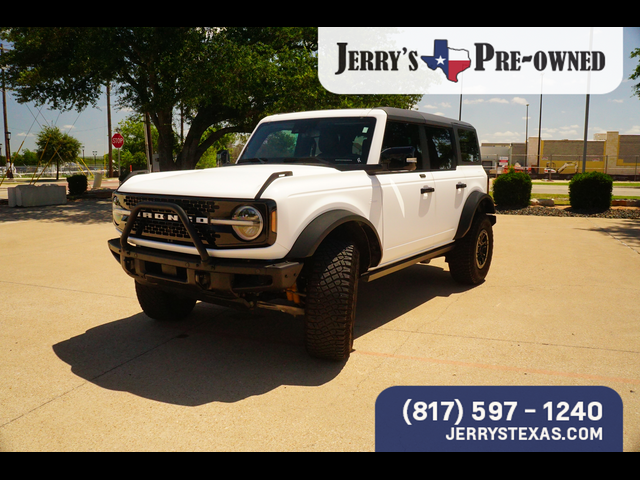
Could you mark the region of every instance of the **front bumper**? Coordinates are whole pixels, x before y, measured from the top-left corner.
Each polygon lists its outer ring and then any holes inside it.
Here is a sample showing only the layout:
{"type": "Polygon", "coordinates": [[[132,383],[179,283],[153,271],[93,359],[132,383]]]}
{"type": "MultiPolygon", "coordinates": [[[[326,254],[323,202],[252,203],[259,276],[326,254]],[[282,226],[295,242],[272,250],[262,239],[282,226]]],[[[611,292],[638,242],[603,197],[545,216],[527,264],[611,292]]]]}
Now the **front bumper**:
{"type": "Polygon", "coordinates": [[[141,203],[133,209],[121,238],[109,241],[109,248],[126,273],[137,281],[180,293],[204,301],[217,299],[221,297],[232,299],[248,294],[256,294],[264,292],[280,292],[290,289],[295,285],[304,265],[298,262],[276,261],[272,262],[242,261],[211,258],[185,212],[180,206],[173,204],[149,203],[141,203]],[[135,247],[127,242],[139,215],[144,209],[161,208],[174,212],[179,217],[200,256],[173,253],[144,247],[135,247]]]}
{"type": "Polygon", "coordinates": [[[199,257],[160,251],[142,247],[133,247],[129,245],[123,250],[120,239],[115,239],[108,242],[111,252],[127,274],[142,283],[179,289],[196,297],[204,297],[215,294],[236,296],[249,293],[274,292],[284,291],[294,286],[303,268],[303,264],[295,262],[245,262],[222,260],[212,258],[205,262],[199,257]]]}

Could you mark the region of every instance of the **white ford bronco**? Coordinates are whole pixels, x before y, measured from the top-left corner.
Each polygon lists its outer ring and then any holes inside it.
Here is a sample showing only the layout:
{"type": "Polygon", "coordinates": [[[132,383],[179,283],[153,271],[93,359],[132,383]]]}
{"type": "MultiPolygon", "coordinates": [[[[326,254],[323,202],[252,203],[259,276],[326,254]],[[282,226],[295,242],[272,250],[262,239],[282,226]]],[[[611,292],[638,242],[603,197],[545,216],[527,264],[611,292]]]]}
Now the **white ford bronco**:
{"type": "Polygon", "coordinates": [[[140,175],[125,182],[113,196],[113,217],[121,237],[108,242],[111,251],[126,273],[134,279],[140,306],[149,317],[163,322],[187,318],[198,301],[230,307],[270,309],[305,318],[306,346],[310,356],[342,362],[352,354],[358,285],[440,257],[445,257],[455,281],[476,286],[485,280],[492,262],[496,207],[488,193],[488,177],[482,165],[476,130],[469,124],[417,112],[388,108],[364,110],[325,111],[278,115],[261,121],[235,165],[202,171],[186,171],[140,175]]]}

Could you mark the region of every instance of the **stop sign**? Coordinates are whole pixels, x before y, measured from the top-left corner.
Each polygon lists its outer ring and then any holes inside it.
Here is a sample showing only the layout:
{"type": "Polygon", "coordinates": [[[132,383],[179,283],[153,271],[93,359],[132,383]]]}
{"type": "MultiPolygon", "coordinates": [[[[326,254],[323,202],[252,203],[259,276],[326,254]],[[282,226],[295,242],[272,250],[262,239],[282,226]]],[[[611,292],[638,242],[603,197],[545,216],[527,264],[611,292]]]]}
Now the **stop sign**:
{"type": "Polygon", "coordinates": [[[121,134],[117,133],[113,136],[112,141],[112,143],[115,148],[120,149],[124,146],[124,138],[121,134]]]}

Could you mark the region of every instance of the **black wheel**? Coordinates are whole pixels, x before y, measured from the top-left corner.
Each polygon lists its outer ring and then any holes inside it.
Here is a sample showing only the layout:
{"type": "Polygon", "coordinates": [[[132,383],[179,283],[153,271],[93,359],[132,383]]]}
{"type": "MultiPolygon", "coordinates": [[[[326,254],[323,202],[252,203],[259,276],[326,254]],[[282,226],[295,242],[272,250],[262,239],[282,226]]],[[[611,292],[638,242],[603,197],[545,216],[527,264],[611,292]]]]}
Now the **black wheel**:
{"type": "Polygon", "coordinates": [[[492,223],[485,215],[480,215],[474,219],[472,227],[467,236],[457,242],[455,249],[448,258],[451,274],[455,280],[459,283],[467,285],[479,285],[485,281],[491,267],[494,247],[494,239],[492,223]]]}
{"type": "Polygon", "coordinates": [[[358,248],[352,242],[328,240],[320,247],[312,261],[307,284],[306,311],[306,345],[308,353],[313,357],[333,361],[343,361],[348,359],[353,351],[355,318],[359,280],[359,268],[360,256],[358,248]]]}
{"type": "Polygon", "coordinates": [[[177,322],[183,320],[191,314],[196,305],[196,301],[191,299],[185,298],[166,292],[154,287],[149,286],[136,282],[136,291],[139,303],[146,315],[155,320],[165,322],[177,322]]]}

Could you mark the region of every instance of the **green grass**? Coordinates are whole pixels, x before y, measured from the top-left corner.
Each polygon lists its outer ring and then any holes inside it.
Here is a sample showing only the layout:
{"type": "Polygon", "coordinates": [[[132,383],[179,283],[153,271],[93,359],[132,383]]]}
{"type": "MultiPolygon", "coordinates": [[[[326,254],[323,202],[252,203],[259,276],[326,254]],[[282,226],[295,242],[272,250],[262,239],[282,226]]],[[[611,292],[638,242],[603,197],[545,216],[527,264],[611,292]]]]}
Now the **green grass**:
{"type": "MultiPolygon", "coordinates": [[[[549,182],[541,182],[533,182],[533,185],[542,186],[547,186],[551,185],[556,186],[568,186],[571,184],[568,182],[555,182],[557,181],[549,182]]],[[[615,188],[640,188],[640,183],[619,183],[617,182],[613,184],[615,188]]]]}
{"type": "MultiPolygon", "coordinates": [[[[570,195],[552,194],[533,194],[531,199],[536,199],[540,200],[547,199],[551,199],[555,201],[556,205],[561,206],[570,206],[570,195]]],[[[640,200],[640,197],[620,197],[614,196],[612,200],[640,200]]]]}

